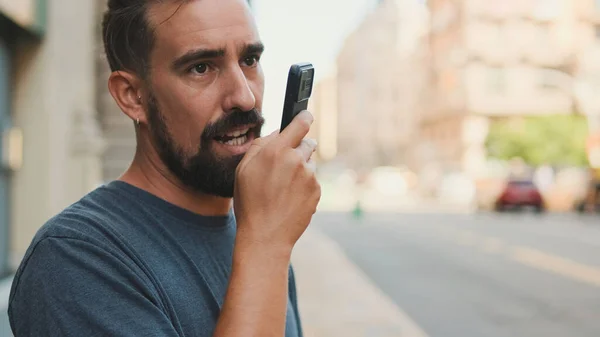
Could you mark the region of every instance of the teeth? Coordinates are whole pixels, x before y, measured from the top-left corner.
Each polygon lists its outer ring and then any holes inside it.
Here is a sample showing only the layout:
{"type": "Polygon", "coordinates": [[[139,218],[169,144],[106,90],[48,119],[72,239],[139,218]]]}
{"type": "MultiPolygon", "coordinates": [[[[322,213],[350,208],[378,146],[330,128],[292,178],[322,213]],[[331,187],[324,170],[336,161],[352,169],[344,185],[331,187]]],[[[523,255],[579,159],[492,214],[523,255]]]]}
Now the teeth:
{"type": "Polygon", "coordinates": [[[245,134],[249,131],[249,128],[241,130],[237,131],[236,131],[229,133],[226,134],[226,136],[233,137],[238,137],[245,134]]]}
{"type": "Polygon", "coordinates": [[[247,140],[247,136],[243,136],[241,137],[235,138],[226,142],[225,143],[225,144],[233,146],[239,146],[244,144],[247,140]]]}

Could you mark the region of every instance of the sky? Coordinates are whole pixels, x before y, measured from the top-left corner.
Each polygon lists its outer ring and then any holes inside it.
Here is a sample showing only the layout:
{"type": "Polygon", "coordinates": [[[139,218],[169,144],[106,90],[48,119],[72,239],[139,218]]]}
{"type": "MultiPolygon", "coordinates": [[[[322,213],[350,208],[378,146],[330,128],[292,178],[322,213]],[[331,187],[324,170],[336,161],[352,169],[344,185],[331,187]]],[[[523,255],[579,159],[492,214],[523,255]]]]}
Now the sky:
{"type": "Polygon", "coordinates": [[[338,52],[344,42],[346,36],[352,32],[360,23],[365,14],[371,11],[377,0],[251,0],[261,38],[266,47],[266,51],[261,59],[261,63],[265,74],[265,95],[263,105],[263,114],[267,120],[262,133],[267,134],[278,128],[280,123],[288,71],[292,63],[309,62],[315,66],[315,82],[326,76],[331,76],[335,71],[335,60],[338,52]]]}

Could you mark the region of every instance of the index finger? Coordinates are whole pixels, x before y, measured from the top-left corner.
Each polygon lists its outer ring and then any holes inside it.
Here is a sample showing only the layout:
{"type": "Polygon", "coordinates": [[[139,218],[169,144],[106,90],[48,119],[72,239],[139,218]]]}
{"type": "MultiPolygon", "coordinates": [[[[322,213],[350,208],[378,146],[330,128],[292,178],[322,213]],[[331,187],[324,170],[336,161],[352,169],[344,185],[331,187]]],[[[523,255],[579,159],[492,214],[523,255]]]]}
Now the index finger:
{"type": "Polygon", "coordinates": [[[281,132],[280,137],[280,141],[282,145],[287,146],[294,148],[298,147],[309,131],[314,119],[311,113],[305,110],[294,117],[290,124],[281,132]]]}

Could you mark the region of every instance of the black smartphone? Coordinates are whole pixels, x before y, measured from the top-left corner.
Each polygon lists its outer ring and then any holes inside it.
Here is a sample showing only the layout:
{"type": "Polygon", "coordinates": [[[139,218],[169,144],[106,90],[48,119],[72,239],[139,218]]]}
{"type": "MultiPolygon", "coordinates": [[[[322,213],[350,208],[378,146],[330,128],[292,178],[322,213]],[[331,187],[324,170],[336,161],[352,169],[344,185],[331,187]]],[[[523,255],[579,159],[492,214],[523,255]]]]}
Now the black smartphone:
{"type": "Polygon", "coordinates": [[[310,63],[298,63],[291,66],[289,71],[283,110],[280,132],[284,130],[291,122],[296,115],[300,112],[307,109],[308,105],[308,102],[312,92],[314,75],[314,66],[310,63]]]}

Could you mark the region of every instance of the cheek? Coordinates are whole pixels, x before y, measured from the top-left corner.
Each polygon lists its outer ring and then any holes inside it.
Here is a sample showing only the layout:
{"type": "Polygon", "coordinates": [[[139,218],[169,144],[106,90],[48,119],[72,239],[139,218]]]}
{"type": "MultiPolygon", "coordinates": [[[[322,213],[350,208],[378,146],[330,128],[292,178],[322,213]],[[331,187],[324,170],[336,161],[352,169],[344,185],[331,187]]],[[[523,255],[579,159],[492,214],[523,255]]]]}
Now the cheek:
{"type": "Polygon", "coordinates": [[[200,145],[200,139],[205,127],[210,119],[210,111],[207,111],[207,106],[202,103],[204,98],[197,96],[187,95],[184,89],[178,92],[180,93],[172,92],[163,95],[157,94],[160,110],[164,117],[165,123],[172,139],[177,147],[190,154],[196,152],[200,145]]]}
{"type": "Polygon", "coordinates": [[[252,79],[250,79],[250,86],[253,93],[255,97],[256,105],[260,112],[261,111],[263,99],[264,91],[264,76],[262,70],[263,69],[259,67],[256,77],[252,79]]]}
{"type": "Polygon", "coordinates": [[[200,146],[202,133],[209,120],[209,119],[204,116],[194,112],[193,110],[186,110],[186,113],[182,113],[180,118],[177,119],[173,125],[174,126],[172,132],[175,138],[176,136],[179,143],[184,151],[188,153],[195,153],[200,146]]]}

